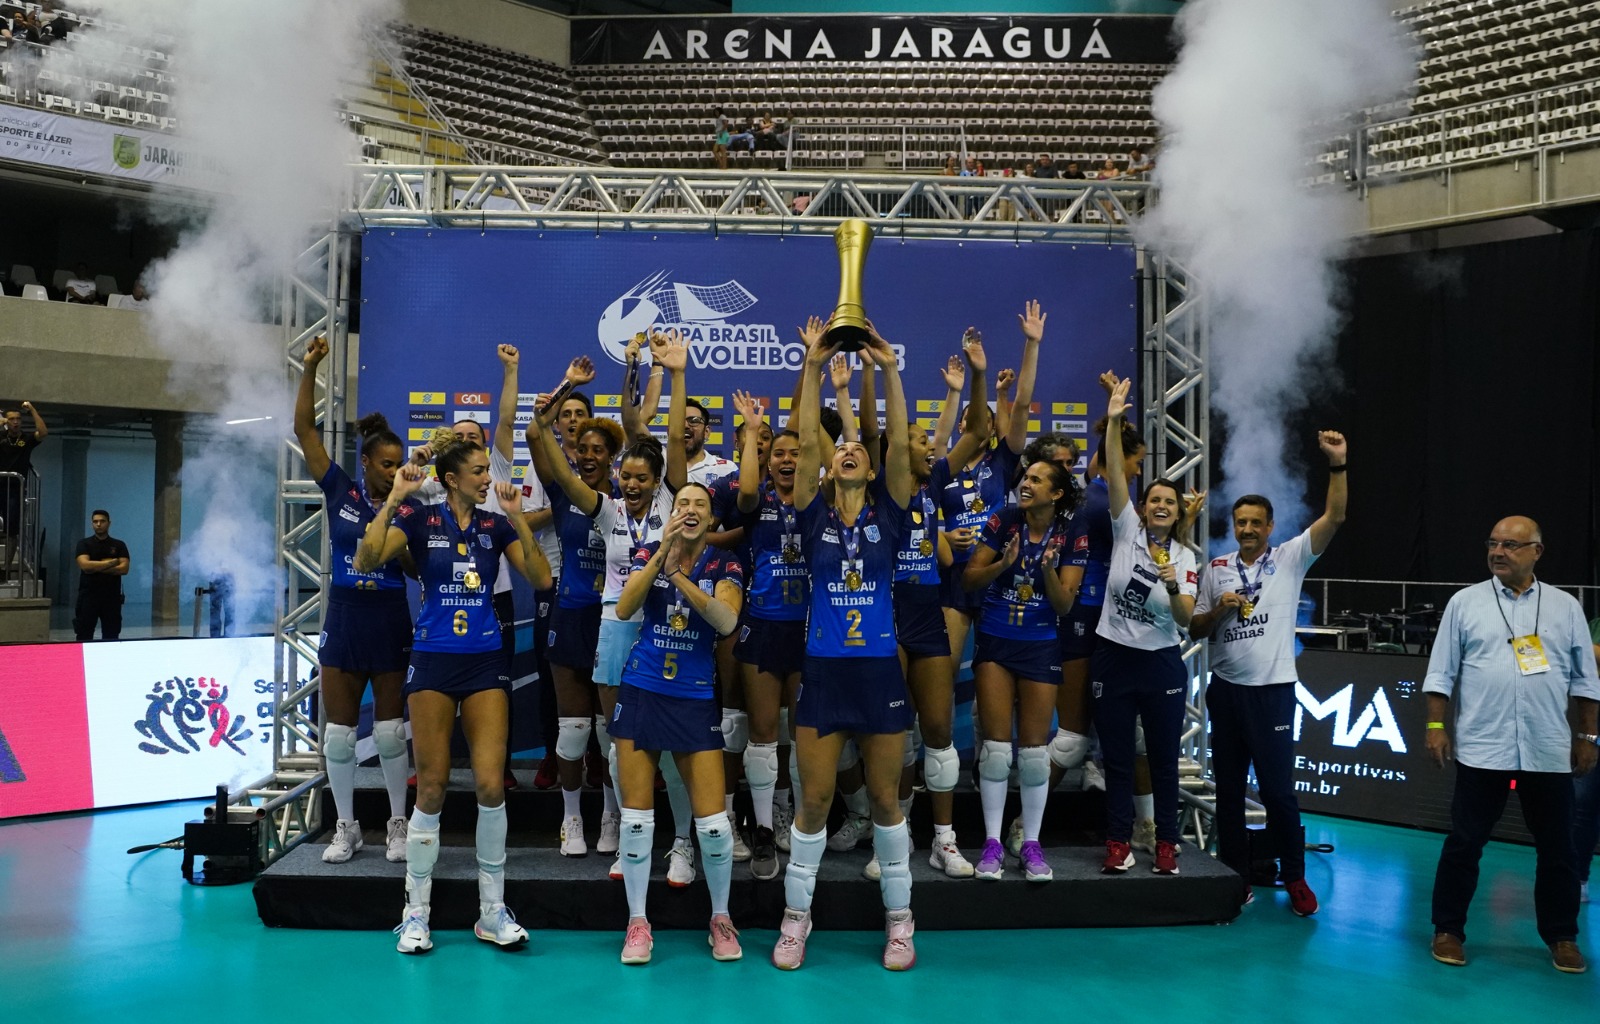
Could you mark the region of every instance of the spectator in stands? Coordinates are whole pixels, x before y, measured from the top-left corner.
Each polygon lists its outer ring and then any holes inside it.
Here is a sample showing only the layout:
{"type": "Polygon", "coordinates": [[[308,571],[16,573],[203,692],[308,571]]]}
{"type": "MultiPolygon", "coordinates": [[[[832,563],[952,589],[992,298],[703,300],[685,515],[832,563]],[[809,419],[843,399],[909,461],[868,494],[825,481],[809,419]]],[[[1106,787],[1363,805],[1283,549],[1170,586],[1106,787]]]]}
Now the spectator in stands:
{"type": "Polygon", "coordinates": [[[131,310],[143,310],[148,308],[150,301],[145,286],[142,281],[135,284],[131,294],[123,298],[121,308],[131,310]]]}
{"type": "Polygon", "coordinates": [[[1036,165],[1033,161],[1027,161],[1022,164],[1019,172],[1019,176],[1030,177],[1035,177],[1036,165]]]}
{"type": "Polygon", "coordinates": [[[1034,170],[1033,177],[1044,179],[1046,178],[1053,179],[1059,177],[1059,171],[1054,165],[1050,155],[1044,154],[1039,157],[1034,170]]]}
{"type": "Polygon", "coordinates": [[[947,156],[942,173],[945,176],[959,176],[959,164],[956,155],[952,153],[947,156]]]}
{"type": "Polygon", "coordinates": [[[99,298],[96,283],[89,273],[86,265],[81,263],[74,269],[73,276],[64,283],[64,297],[67,302],[83,304],[98,304],[99,298]]]}
{"type": "Polygon", "coordinates": [[[1085,180],[1086,176],[1077,161],[1069,161],[1065,169],[1060,175],[1061,179],[1074,180],[1085,180]]]}
{"type": "Polygon", "coordinates": [[[1491,579],[1457,592],[1444,608],[1423,688],[1427,703],[1426,748],[1438,768],[1454,753],[1456,761],[1450,832],[1441,851],[1432,895],[1433,959],[1452,966],[1465,966],[1464,940],[1468,909],[1478,883],[1480,857],[1514,787],[1538,853],[1534,897],[1538,934],[1550,949],[1553,967],[1565,973],[1583,973],[1587,967],[1577,944],[1579,882],[1572,836],[1575,776],[1587,775],[1596,765],[1600,682],[1584,612],[1576,598],[1536,580],[1534,568],[1544,549],[1540,527],[1531,519],[1514,515],[1496,522],[1485,545],[1491,579]]]}
{"type": "Polygon", "coordinates": [[[1135,146],[1130,149],[1128,159],[1128,168],[1125,172],[1127,176],[1143,175],[1154,169],[1154,160],[1145,154],[1141,147],[1135,146]]]}
{"type": "Polygon", "coordinates": [[[977,176],[981,173],[978,168],[978,163],[975,157],[967,157],[963,163],[959,176],[977,176]]]}
{"type": "Polygon", "coordinates": [[[41,23],[37,11],[23,10],[12,15],[7,29],[0,34],[8,43],[7,50],[13,77],[12,85],[20,101],[29,102],[37,99],[36,82],[42,57],[40,47],[49,45],[54,38],[41,23]]]}
{"type": "Polygon", "coordinates": [[[730,127],[730,122],[726,114],[718,112],[712,150],[718,169],[728,169],[728,147],[731,136],[730,127]]]}
{"type": "Polygon", "coordinates": [[[729,150],[744,149],[753,152],[755,145],[755,131],[759,123],[752,119],[750,126],[743,131],[730,134],[728,144],[729,150]]]}
{"type": "Polygon", "coordinates": [[[78,542],[75,551],[75,559],[80,575],[74,622],[76,638],[79,642],[92,642],[97,622],[100,627],[102,640],[115,641],[120,637],[123,597],[120,578],[128,573],[130,558],[126,543],[109,535],[110,517],[105,509],[95,509],[91,514],[92,535],[78,542]]]}
{"type": "Polygon", "coordinates": [[[779,134],[776,124],[769,115],[760,119],[753,128],[754,136],[754,148],[762,150],[775,150],[781,148],[779,134]]]}
{"type": "Polygon", "coordinates": [[[1120,177],[1121,173],[1118,169],[1114,160],[1108,157],[1102,165],[1096,175],[1098,180],[1111,180],[1120,177]]]}
{"type": "Polygon", "coordinates": [[[22,432],[21,412],[12,408],[4,412],[3,427],[0,431],[0,514],[3,518],[4,560],[0,565],[0,576],[8,572],[17,546],[25,483],[31,468],[31,452],[48,436],[48,429],[36,408],[26,401],[20,407],[33,418],[34,434],[28,435],[22,432]]]}
{"type": "Polygon", "coordinates": [[[812,197],[809,193],[802,193],[795,196],[791,202],[790,208],[792,213],[796,215],[804,214],[808,208],[812,197]]]}

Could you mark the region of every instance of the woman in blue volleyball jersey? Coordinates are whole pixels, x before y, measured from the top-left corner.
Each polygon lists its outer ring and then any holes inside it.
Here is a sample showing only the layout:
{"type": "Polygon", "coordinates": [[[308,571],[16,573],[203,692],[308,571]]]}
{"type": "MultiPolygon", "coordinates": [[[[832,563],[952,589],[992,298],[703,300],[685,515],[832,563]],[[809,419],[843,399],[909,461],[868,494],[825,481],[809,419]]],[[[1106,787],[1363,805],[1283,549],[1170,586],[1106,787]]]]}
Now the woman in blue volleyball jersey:
{"type": "MultiPolygon", "coordinates": [[[[751,872],[756,879],[768,880],[778,876],[774,796],[779,777],[779,748],[781,711],[792,706],[799,688],[805,648],[805,619],[810,597],[809,572],[804,560],[798,514],[792,501],[800,456],[799,434],[788,428],[773,436],[764,474],[758,461],[763,410],[748,393],[736,392],[733,399],[745,425],[736,507],[737,523],[743,526],[748,552],[748,599],[734,655],[742,666],[749,735],[743,758],[756,826],[752,844],[751,872]]],[[[777,812],[787,816],[787,806],[777,812]]]]}
{"type": "Polygon", "coordinates": [[[321,744],[338,817],[334,833],[322,860],[342,864],[364,845],[353,807],[353,786],[356,761],[356,731],[363,692],[370,679],[373,692],[373,734],[392,811],[386,827],[386,858],[394,863],[405,860],[407,754],[404,728],[402,686],[410,652],[412,625],[404,577],[399,561],[384,563],[368,574],[354,571],[354,553],[378,506],[387,498],[405,457],[402,443],[378,412],[359,420],[361,481],[354,481],[328,454],[315,421],[314,393],[317,368],[330,350],[324,336],[308,342],[295,408],[294,426],[309,472],[323,490],[332,573],[319,650],[319,679],[326,721],[321,744]]]}
{"type": "Polygon", "coordinates": [[[1005,852],[1000,839],[1012,757],[1012,709],[1015,704],[1019,781],[1024,832],[1019,859],[1027,880],[1041,883],[1053,877],[1038,840],[1048,788],[1050,762],[1047,747],[1061,673],[1056,619],[1070,611],[1074,597],[1066,582],[1068,570],[1060,565],[1069,529],[1068,520],[1076,492],[1066,471],[1054,462],[1042,461],[1029,465],[1018,489],[1018,505],[992,514],[965,572],[965,585],[985,594],[973,659],[982,742],[979,755],[979,776],[987,839],[975,873],[980,879],[1001,879],[1005,852]]]}
{"type": "Polygon", "coordinates": [[[801,776],[801,806],[792,830],[785,910],[772,962],[782,969],[796,969],[803,963],[816,875],[826,843],[827,814],[833,795],[840,752],[852,735],[862,754],[875,828],[875,847],[881,869],[880,886],[887,913],[884,967],[904,971],[915,963],[910,899],[909,835],[897,798],[905,739],[913,718],[897,650],[891,594],[897,553],[907,520],[906,507],[915,488],[910,470],[906,407],[894,351],[874,330],[860,356],[884,368],[888,441],[883,492],[873,495],[869,486],[875,476],[866,448],[858,441],[845,441],[833,450],[827,473],[834,489],[830,500],[822,496],[819,377],[835,350],[824,342],[824,324],[813,316],[801,334],[808,350],[797,419],[801,453],[793,490],[803,549],[812,580],[805,664],[793,730],[801,776]]]}
{"type": "MultiPolygon", "coordinates": [[[[952,656],[959,664],[971,626],[981,610],[983,594],[965,590],[962,580],[968,558],[974,553],[979,534],[991,514],[1007,504],[1009,487],[1025,444],[1028,416],[1037,371],[1038,351],[1047,317],[1037,301],[1030,301],[1018,317],[1024,338],[1024,349],[1016,384],[1015,408],[1019,410],[1005,425],[1005,432],[993,447],[985,447],[963,462],[948,458],[937,460],[928,483],[942,514],[954,561],[942,574],[944,613],[952,656]]],[[[971,401],[963,419],[977,415],[987,422],[989,409],[971,401]]],[[[969,329],[964,344],[977,334],[969,329]]]]}
{"type": "Polygon", "coordinates": [[[639,547],[616,609],[622,620],[641,617],[641,628],[623,667],[610,729],[615,749],[622,804],[621,857],[630,915],[621,961],[638,965],[649,962],[653,938],[645,911],[654,827],[654,778],[662,753],[670,751],[688,790],[711,898],[710,943],[715,960],[737,960],[743,955],[728,910],[733,848],[733,827],[725,810],[720,707],[715,692],[715,644],[736,630],[743,596],[743,571],[735,555],[708,546],[705,538],[712,525],[712,493],[701,484],[689,483],[678,491],[671,515],[659,539],[639,547]]]}
{"type": "Polygon", "coordinates": [[[548,563],[522,516],[520,488],[505,481],[492,487],[505,514],[483,512],[477,508],[491,490],[487,452],[474,442],[445,444],[436,461],[436,474],[446,489],[445,502],[421,506],[399,503],[420,487],[425,473],[411,464],[400,470],[384,506],[368,528],[355,554],[355,569],[368,572],[408,549],[419,570],[423,594],[405,686],[417,765],[417,799],[408,829],[406,903],[398,947],[402,953],[422,953],[432,948],[429,925],[432,873],[439,851],[439,818],[450,768],[450,740],[458,714],[469,746],[478,804],[476,845],[479,874],[479,914],[474,933],[482,940],[505,946],[526,942],[527,935],[504,905],[505,838],[504,777],[509,708],[509,680],[491,597],[501,555],[538,590],[552,583],[548,563]]]}
{"type": "Polygon", "coordinates": [[[1104,873],[1123,873],[1135,863],[1131,850],[1136,729],[1142,727],[1153,790],[1156,842],[1153,872],[1166,875],[1178,875],[1178,758],[1187,700],[1188,672],[1181,656],[1179,630],[1189,626],[1198,587],[1197,560],[1188,545],[1183,499],[1175,482],[1158,478],[1146,488],[1142,517],[1130,498],[1122,427],[1131,381],[1111,379],[1105,444],[1103,451],[1113,532],[1112,558],[1107,579],[1107,602],[1097,627],[1100,642],[1092,655],[1091,672],[1095,722],[1104,756],[1107,791],[1107,854],[1101,867],[1104,873]]]}

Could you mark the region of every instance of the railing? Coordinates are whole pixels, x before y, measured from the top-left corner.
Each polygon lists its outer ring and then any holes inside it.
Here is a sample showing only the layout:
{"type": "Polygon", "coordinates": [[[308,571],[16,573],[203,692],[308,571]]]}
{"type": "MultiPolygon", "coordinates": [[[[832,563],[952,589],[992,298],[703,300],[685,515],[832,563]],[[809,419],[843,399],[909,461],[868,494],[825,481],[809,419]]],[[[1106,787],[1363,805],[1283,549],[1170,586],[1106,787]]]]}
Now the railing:
{"type": "Polygon", "coordinates": [[[30,468],[26,474],[14,472],[0,472],[0,540],[0,596],[28,598],[44,597],[42,581],[38,501],[39,489],[37,473],[30,468]]]}
{"type": "Polygon", "coordinates": [[[559,166],[587,166],[575,161],[524,147],[472,138],[452,129],[440,129],[372,115],[346,112],[342,116],[362,137],[365,156],[375,158],[377,154],[365,151],[371,144],[416,154],[415,163],[431,166],[461,166],[471,162],[467,152],[482,152],[497,166],[538,167],[559,166]]]}
{"type": "Polygon", "coordinates": [[[138,125],[150,130],[172,128],[174,121],[167,115],[170,104],[169,90],[176,81],[167,71],[165,55],[124,45],[124,53],[142,54],[140,64],[101,55],[98,45],[92,57],[76,52],[75,40],[93,29],[82,26],[65,39],[49,46],[16,40],[9,41],[0,52],[0,101],[138,125]]]}
{"type": "MultiPolygon", "coordinates": [[[[1404,646],[1409,643],[1420,646],[1431,636],[1439,615],[1452,595],[1474,583],[1456,582],[1375,580],[1329,578],[1306,580],[1304,590],[1318,603],[1313,621],[1318,626],[1352,625],[1358,621],[1369,629],[1367,643],[1390,641],[1404,646]]],[[[1600,616],[1600,585],[1565,585],[1550,583],[1578,598],[1590,620],[1600,616]]]]}

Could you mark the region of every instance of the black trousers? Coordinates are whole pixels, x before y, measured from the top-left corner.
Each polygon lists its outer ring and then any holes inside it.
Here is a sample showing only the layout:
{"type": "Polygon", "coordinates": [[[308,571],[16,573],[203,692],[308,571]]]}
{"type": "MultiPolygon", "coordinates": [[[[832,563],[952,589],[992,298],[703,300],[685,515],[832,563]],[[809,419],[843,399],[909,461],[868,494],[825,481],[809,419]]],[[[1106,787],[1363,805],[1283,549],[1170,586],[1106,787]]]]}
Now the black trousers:
{"type": "Polygon", "coordinates": [[[88,642],[93,640],[97,623],[101,629],[102,639],[110,641],[119,639],[122,623],[122,595],[120,591],[113,593],[97,593],[80,588],[75,609],[74,627],[77,641],[88,642]]]}
{"type": "Polygon", "coordinates": [[[1294,683],[1242,687],[1214,675],[1207,689],[1206,704],[1211,723],[1212,768],[1216,784],[1215,828],[1220,860],[1248,881],[1250,874],[1249,843],[1245,820],[1245,804],[1249,769],[1253,762],[1260,798],[1266,811],[1268,839],[1280,864],[1279,878],[1286,884],[1304,879],[1305,861],[1300,812],[1294,790],[1294,743],[1292,726],[1297,703],[1294,683]]]}
{"type": "Polygon", "coordinates": [[[1482,851],[1504,811],[1513,780],[1516,784],[1525,822],[1535,841],[1537,857],[1534,898],[1538,932],[1545,943],[1576,939],[1578,932],[1579,889],[1572,833],[1574,795],[1571,773],[1485,770],[1457,763],[1451,812],[1452,828],[1441,851],[1433,890],[1432,917],[1435,933],[1449,933],[1464,941],[1467,912],[1477,886],[1482,851]]]}

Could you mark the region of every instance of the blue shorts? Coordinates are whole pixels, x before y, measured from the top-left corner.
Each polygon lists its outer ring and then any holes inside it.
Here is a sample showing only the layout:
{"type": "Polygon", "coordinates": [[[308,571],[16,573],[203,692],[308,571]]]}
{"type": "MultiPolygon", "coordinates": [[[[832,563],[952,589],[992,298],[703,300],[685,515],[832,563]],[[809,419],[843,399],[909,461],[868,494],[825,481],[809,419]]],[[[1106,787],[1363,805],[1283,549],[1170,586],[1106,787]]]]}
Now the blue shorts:
{"type": "Polygon", "coordinates": [[[1060,685],[1061,673],[1058,641],[1052,639],[1038,640],[1025,640],[1001,637],[979,630],[976,635],[973,662],[974,667],[984,663],[997,664],[1018,679],[1060,685]]]}
{"type": "Polygon", "coordinates": [[[331,589],[319,645],[319,662],[324,668],[339,669],[362,678],[405,671],[410,659],[413,628],[409,606],[404,590],[389,592],[354,591],[340,593],[348,588],[331,589]]]}
{"type": "Polygon", "coordinates": [[[1076,602],[1067,615],[1058,619],[1058,632],[1061,661],[1076,661],[1090,658],[1098,645],[1097,628],[1104,605],[1086,605],[1076,602]]]}
{"type": "Polygon", "coordinates": [[[602,618],[599,625],[598,639],[593,662],[593,681],[598,684],[613,687],[619,686],[623,669],[641,630],[643,620],[632,622],[602,618]]]}
{"type": "Polygon", "coordinates": [[[950,645],[941,604],[941,588],[937,585],[904,581],[893,584],[893,600],[897,642],[909,658],[946,657],[950,655],[950,645]]]}
{"type": "Polygon", "coordinates": [[[598,646],[601,605],[596,604],[579,608],[565,608],[558,605],[551,610],[546,656],[548,663],[587,672],[593,671],[598,646]]]}
{"type": "Polygon", "coordinates": [[[897,657],[822,657],[807,655],[797,701],[795,725],[814,728],[820,736],[842,731],[868,735],[904,733],[911,728],[914,715],[904,677],[897,657]]]}
{"type": "Polygon", "coordinates": [[[803,670],[805,658],[805,620],[770,620],[747,616],[741,625],[733,653],[737,662],[755,666],[759,672],[770,674],[781,681],[803,670]]]}
{"type": "Polygon", "coordinates": [[[962,582],[967,562],[962,560],[948,567],[940,566],[940,602],[943,607],[960,610],[975,620],[980,614],[984,600],[986,587],[971,592],[965,589],[962,582]]]}
{"type": "Polygon", "coordinates": [[[627,738],[640,750],[685,753],[724,749],[721,729],[721,712],[718,700],[679,697],[658,693],[629,684],[622,684],[607,732],[614,738],[627,738]]]}
{"type": "Polygon", "coordinates": [[[432,651],[413,651],[403,691],[405,695],[424,690],[440,692],[456,698],[464,698],[478,692],[495,689],[510,691],[510,680],[504,654],[497,648],[493,651],[469,654],[432,651]]]}

